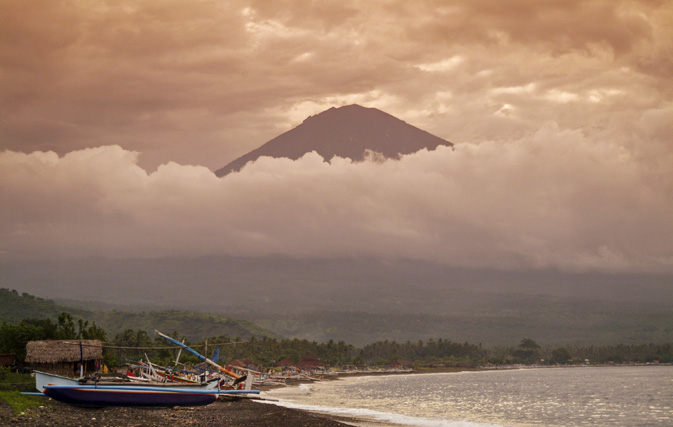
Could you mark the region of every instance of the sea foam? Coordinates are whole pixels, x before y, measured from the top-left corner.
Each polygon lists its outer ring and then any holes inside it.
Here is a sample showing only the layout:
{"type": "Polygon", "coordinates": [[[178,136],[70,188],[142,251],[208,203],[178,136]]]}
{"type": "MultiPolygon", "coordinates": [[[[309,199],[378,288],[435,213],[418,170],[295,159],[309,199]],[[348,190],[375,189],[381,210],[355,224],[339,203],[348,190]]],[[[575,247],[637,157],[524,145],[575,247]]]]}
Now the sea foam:
{"type": "Polygon", "coordinates": [[[273,401],[269,401],[261,400],[262,403],[272,404],[288,408],[354,418],[359,419],[366,419],[398,425],[420,427],[507,427],[498,424],[486,423],[479,423],[462,420],[440,420],[417,417],[413,417],[405,415],[371,410],[367,409],[349,408],[343,408],[315,405],[299,404],[283,400],[273,401]]]}

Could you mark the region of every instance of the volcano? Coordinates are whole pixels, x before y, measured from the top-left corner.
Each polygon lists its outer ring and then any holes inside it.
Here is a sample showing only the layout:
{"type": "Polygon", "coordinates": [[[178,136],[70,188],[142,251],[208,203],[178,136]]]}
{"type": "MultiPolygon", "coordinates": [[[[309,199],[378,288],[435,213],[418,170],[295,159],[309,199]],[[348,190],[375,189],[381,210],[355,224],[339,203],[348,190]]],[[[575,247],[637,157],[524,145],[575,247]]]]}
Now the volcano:
{"type": "Polygon", "coordinates": [[[382,111],[374,108],[368,108],[354,104],[337,108],[333,107],[316,115],[308,117],[302,124],[274,138],[258,148],[238,158],[215,172],[220,177],[239,170],[248,163],[262,156],[282,158],[298,159],[307,153],[314,151],[328,161],[335,156],[351,159],[355,161],[363,161],[367,149],[376,152],[388,158],[395,158],[401,155],[413,153],[423,149],[434,150],[438,145],[452,146],[452,143],[413,126],[382,111]]]}

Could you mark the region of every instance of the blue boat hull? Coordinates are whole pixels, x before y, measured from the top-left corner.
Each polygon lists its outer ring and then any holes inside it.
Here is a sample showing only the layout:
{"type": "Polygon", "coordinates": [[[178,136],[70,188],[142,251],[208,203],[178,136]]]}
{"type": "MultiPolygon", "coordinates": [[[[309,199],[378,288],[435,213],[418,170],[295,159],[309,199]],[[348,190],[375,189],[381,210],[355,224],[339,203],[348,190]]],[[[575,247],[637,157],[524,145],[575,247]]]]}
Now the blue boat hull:
{"type": "Polygon", "coordinates": [[[177,389],[165,389],[149,387],[79,386],[45,386],[44,395],[64,403],[81,406],[93,406],[97,407],[108,406],[199,406],[211,404],[217,399],[218,394],[201,390],[189,391],[177,389]]]}

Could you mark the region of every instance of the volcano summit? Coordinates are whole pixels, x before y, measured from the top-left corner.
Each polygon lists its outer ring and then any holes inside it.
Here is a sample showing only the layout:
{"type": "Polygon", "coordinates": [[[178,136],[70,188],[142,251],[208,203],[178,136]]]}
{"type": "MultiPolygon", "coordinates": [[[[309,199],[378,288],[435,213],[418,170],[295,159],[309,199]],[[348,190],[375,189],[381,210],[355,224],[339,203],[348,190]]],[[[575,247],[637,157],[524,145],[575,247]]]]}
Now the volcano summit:
{"type": "Polygon", "coordinates": [[[363,161],[367,149],[382,154],[387,158],[394,158],[400,155],[413,153],[423,149],[434,150],[438,145],[452,146],[452,143],[408,124],[378,109],[368,108],[354,104],[337,108],[332,108],[304,120],[302,124],[269,141],[260,147],[233,161],[214,173],[220,177],[239,170],[248,163],[262,156],[278,158],[289,158],[295,160],[310,152],[315,151],[325,159],[328,160],[335,156],[351,159],[355,161],[363,161]]]}

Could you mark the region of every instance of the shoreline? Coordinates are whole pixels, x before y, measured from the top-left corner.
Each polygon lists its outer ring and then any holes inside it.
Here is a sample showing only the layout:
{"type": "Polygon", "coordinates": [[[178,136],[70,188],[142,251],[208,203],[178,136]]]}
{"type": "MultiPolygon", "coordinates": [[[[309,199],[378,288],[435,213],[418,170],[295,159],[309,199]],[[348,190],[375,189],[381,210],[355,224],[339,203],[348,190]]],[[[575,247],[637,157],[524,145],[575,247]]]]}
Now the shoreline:
{"type": "MultiPolygon", "coordinates": [[[[416,369],[408,371],[340,372],[337,374],[328,374],[316,379],[305,379],[287,380],[285,384],[275,385],[277,384],[257,387],[262,393],[259,399],[253,397],[253,400],[265,400],[269,403],[258,402],[262,406],[273,406],[281,408],[288,409],[309,415],[313,415],[322,418],[331,420],[341,426],[360,427],[387,427],[400,425],[384,421],[381,421],[355,415],[339,415],[327,412],[318,411],[314,411],[307,409],[288,408],[280,404],[274,403],[275,397],[269,396],[264,396],[264,392],[280,389],[287,387],[297,387],[303,384],[311,384],[323,381],[334,381],[342,379],[364,377],[387,376],[409,375],[447,373],[456,373],[468,371],[481,371],[484,369],[478,368],[438,368],[416,369]]],[[[309,425],[319,425],[317,424],[306,424],[309,425]]]]}
{"type": "MultiPolygon", "coordinates": [[[[0,400],[0,425],[23,427],[43,426],[48,427],[69,427],[73,426],[92,427],[138,427],[142,426],[173,427],[201,426],[272,427],[280,425],[291,427],[313,426],[320,427],[342,427],[346,426],[371,427],[391,426],[391,423],[354,416],[333,414],[302,409],[289,408],[273,402],[274,397],[262,395],[258,398],[218,399],[215,403],[200,407],[153,408],[121,407],[87,408],[73,406],[58,402],[45,397],[43,405],[20,414],[14,414],[9,406],[0,400]]],[[[408,375],[448,373],[455,373],[467,371],[490,371],[490,369],[470,368],[436,368],[430,369],[414,370],[410,372],[364,372],[340,373],[336,375],[327,375],[315,380],[290,380],[284,385],[272,385],[257,387],[262,392],[324,381],[371,376],[408,375]]]]}
{"type": "MultiPolygon", "coordinates": [[[[577,369],[592,368],[617,369],[621,367],[640,366],[671,366],[672,364],[660,364],[622,365],[561,365],[547,366],[543,365],[527,366],[502,366],[495,368],[472,367],[458,368],[449,368],[445,367],[417,369],[405,372],[349,372],[332,375],[327,375],[315,380],[291,380],[282,385],[273,385],[257,387],[263,392],[290,387],[295,387],[305,384],[310,384],[322,381],[332,381],[341,379],[378,376],[416,375],[457,373],[464,372],[488,372],[533,369],[577,369]]],[[[359,427],[393,427],[401,425],[354,415],[340,415],[328,412],[318,411],[302,408],[289,408],[291,409],[328,418],[345,425],[359,427]]],[[[270,402],[262,405],[285,407],[270,402]]],[[[270,400],[276,399],[275,397],[261,395],[262,399],[266,397],[270,400]]]]}
{"type": "MultiPolygon", "coordinates": [[[[70,427],[74,425],[84,427],[108,426],[113,427],[137,427],[150,425],[157,427],[215,426],[258,427],[274,427],[280,425],[291,427],[313,426],[320,427],[377,426],[386,425],[368,420],[300,409],[289,408],[273,403],[271,398],[259,398],[218,399],[214,404],[198,407],[152,408],[148,407],[116,407],[90,408],[73,406],[44,397],[44,404],[20,414],[14,414],[10,406],[0,400],[0,424],[21,427],[43,426],[48,427],[70,427]]],[[[335,375],[327,375],[314,380],[290,380],[282,385],[272,385],[255,387],[262,392],[320,381],[331,381],[343,378],[366,376],[399,375],[422,373],[417,371],[405,372],[348,372],[335,375]]],[[[454,372],[459,371],[452,369],[444,372],[454,372]]]]}

